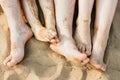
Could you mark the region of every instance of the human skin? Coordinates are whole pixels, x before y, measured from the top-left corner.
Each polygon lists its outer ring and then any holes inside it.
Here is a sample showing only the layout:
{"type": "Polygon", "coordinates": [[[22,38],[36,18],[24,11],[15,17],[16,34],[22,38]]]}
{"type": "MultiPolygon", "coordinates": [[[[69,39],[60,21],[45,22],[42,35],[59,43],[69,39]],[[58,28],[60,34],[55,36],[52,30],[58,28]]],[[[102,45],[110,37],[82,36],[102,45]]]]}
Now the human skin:
{"type": "Polygon", "coordinates": [[[78,48],[80,52],[84,53],[88,56],[92,55],[91,54],[91,42],[90,29],[91,15],[92,10],[93,6],[94,0],[78,0],[78,5],[79,3],[78,10],[78,14],[77,23],[76,21],[77,25],[74,38],[75,38],[76,43],[78,48]]]}
{"type": "Polygon", "coordinates": [[[51,44],[50,46],[52,50],[64,56],[69,60],[76,63],[86,64],[89,60],[90,59],[88,59],[86,54],[83,54],[79,52],[74,40],[73,41],[72,32],[72,27],[73,17],[75,4],[75,0],[54,0],[55,2],[56,19],[56,24],[58,32],[58,34],[60,42],[56,44],[51,44]]]}
{"type": "Polygon", "coordinates": [[[56,29],[55,28],[55,20],[54,7],[53,0],[39,0],[40,6],[43,12],[45,20],[45,27],[43,26],[38,17],[38,8],[36,4],[36,0],[22,0],[22,3],[24,11],[28,21],[31,26],[31,27],[36,39],[42,41],[47,42],[56,43],[58,42],[56,29]]]}
{"type": "Polygon", "coordinates": [[[94,31],[94,35],[92,41],[93,45],[92,54],[90,59],[90,63],[98,69],[100,69],[104,71],[106,70],[106,66],[103,61],[105,51],[107,44],[107,43],[109,36],[110,29],[113,19],[115,12],[117,6],[118,0],[96,0],[96,15],[95,20],[94,31]]]}
{"type": "Polygon", "coordinates": [[[91,17],[91,13],[93,6],[94,0],[86,1],[88,0],[79,0],[79,10],[77,22],[77,26],[75,35],[75,39],[77,44],[80,51],[88,55],[88,56],[91,55],[90,58],[90,63],[95,67],[100,70],[104,71],[106,70],[106,66],[103,61],[105,51],[107,44],[107,42],[109,37],[109,33],[112,21],[113,21],[113,19],[116,8],[118,0],[96,0],[96,14],[95,18],[94,33],[92,40],[93,41],[91,41],[90,34],[90,25],[91,17]],[[91,43],[92,42],[92,51],[91,48],[91,43]]]}
{"type": "Polygon", "coordinates": [[[20,7],[20,2],[17,0],[4,0],[2,1],[1,2],[1,6],[6,16],[8,23],[10,31],[10,37],[11,45],[10,49],[11,48],[9,56],[5,59],[3,63],[9,67],[16,65],[18,63],[23,59],[24,55],[24,48],[25,44],[32,36],[32,32],[30,28],[26,25],[23,19],[22,14],[20,7]]]}

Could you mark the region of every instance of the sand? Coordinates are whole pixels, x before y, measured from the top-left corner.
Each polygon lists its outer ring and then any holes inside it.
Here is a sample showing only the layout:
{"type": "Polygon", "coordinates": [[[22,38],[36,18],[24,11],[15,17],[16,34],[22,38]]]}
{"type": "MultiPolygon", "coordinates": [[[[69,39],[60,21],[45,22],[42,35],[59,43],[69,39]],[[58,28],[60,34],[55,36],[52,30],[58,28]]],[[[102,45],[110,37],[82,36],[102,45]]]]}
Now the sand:
{"type": "Polygon", "coordinates": [[[36,40],[34,37],[27,42],[25,48],[25,57],[23,61],[19,64],[18,65],[11,68],[9,68],[3,65],[2,62],[9,53],[10,51],[10,46],[9,31],[7,21],[5,16],[0,9],[0,80],[120,80],[120,41],[120,18],[120,1],[119,1],[117,9],[113,23],[110,33],[110,36],[107,49],[106,50],[105,57],[105,61],[107,64],[107,70],[106,72],[102,72],[97,70],[93,68],[89,65],[82,67],[71,63],[66,61],[64,57],[59,55],[51,50],[48,43],[44,43],[36,40]]]}

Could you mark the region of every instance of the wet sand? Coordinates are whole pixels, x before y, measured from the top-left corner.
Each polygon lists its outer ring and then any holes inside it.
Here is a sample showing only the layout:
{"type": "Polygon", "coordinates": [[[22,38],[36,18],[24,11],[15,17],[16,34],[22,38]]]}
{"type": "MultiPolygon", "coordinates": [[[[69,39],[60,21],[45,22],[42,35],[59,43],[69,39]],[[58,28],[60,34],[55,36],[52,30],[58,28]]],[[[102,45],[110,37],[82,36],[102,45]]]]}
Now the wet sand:
{"type": "Polygon", "coordinates": [[[7,55],[8,55],[10,51],[10,47],[9,32],[7,21],[5,16],[0,9],[0,80],[119,80],[120,78],[120,41],[119,43],[120,39],[120,1],[119,1],[117,9],[113,23],[112,28],[111,26],[110,36],[107,49],[106,50],[105,57],[105,61],[107,64],[107,70],[106,72],[102,72],[95,69],[88,65],[82,67],[71,63],[66,61],[64,57],[59,55],[55,53],[49,48],[49,44],[48,43],[44,43],[36,40],[34,37],[28,41],[25,47],[25,57],[23,61],[15,67],[9,68],[3,65],[2,62],[7,55]]]}

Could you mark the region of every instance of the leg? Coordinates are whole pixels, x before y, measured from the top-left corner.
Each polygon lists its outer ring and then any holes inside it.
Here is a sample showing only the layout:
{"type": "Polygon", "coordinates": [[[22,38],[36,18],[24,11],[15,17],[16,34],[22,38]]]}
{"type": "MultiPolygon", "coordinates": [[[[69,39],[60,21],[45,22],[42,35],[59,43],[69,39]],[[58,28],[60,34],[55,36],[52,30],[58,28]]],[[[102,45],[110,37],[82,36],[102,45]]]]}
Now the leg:
{"type": "Polygon", "coordinates": [[[51,49],[58,53],[61,53],[59,54],[63,55],[71,61],[75,62],[76,63],[81,63],[82,60],[84,64],[85,63],[86,63],[90,60],[88,59],[87,58],[86,54],[83,54],[79,52],[72,37],[72,29],[73,15],[75,3],[75,0],[55,0],[56,17],[57,27],[58,32],[60,41],[58,44],[52,44],[50,45],[51,49]]]}
{"type": "Polygon", "coordinates": [[[94,0],[79,0],[79,10],[77,22],[77,26],[75,35],[75,39],[79,50],[83,53],[86,53],[89,57],[91,53],[91,43],[90,28],[91,17],[91,13],[93,6],[94,0]]]}
{"type": "Polygon", "coordinates": [[[30,29],[25,23],[22,17],[22,16],[21,12],[22,13],[20,8],[20,4],[18,0],[3,0],[1,3],[1,5],[7,18],[10,30],[11,47],[11,51],[9,56],[5,59],[4,64],[10,67],[11,66],[13,66],[18,63],[23,59],[24,55],[24,48],[26,41],[27,41],[32,37],[32,33],[30,29]]]}
{"type": "Polygon", "coordinates": [[[23,4],[24,11],[28,20],[28,21],[30,24],[32,28],[32,30],[36,38],[37,39],[41,41],[50,42],[55,36],[56,38],[56,32],[51,30],[52,29],[48,29],[42,26],[41,22],[39,20],[38,15],[38,11],[37,7],[36,2],[35,0],[22,0],[22,4],[23,4]]]}
{"type": "MultiPolygon", "coordinates": [[[[55,9],[54,4],[54,0],[39,0],[40,5],[42,9],[44,15],[46,28],[47,28],[55,32],[56,32],[55,25],[55,12],[54,7],[55,9]]],[[[56,40],[51,42],[58,42],[57,36],[54,40],[56,40]]]]}
{"type": "Polygon", "coordinates": [[[107,41],[109,36],[109,33],[111,25],[115,11],[117,4],[118,0],[96,0],[96,14],[95,27],[93,41],[93,48],[91,57],[91,61],[90,61],[93,66],[94,66],[98,69],[100,69],[104,71],[105,70],[105,66],[103,62],[103,60],[105,49],[107,45],[107,41]]]}
{"type": "Polygon", "coordinates": [[[54,0],[39,0],[40,5],[42,9],[45,19],[45,23],[47,28],[52,30],[56,32],[55,25],[55,15],[54,11],[55,13],[54,6],[54,0]]]}

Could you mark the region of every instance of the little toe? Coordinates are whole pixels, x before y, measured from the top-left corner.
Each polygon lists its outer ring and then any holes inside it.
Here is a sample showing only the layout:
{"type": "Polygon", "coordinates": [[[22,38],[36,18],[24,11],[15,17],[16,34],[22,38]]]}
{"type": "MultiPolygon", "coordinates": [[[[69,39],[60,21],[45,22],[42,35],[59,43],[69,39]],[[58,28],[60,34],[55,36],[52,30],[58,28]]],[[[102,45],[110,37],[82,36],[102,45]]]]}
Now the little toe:
{"type": "Polygon", "coordinates": [[[8,65],[7,64],[12,58],[10,54],[3,62],[4,65],[8,65]]]}

